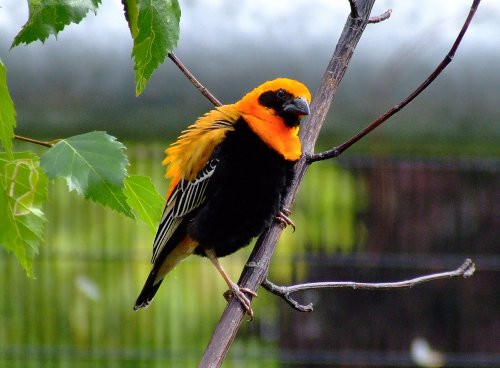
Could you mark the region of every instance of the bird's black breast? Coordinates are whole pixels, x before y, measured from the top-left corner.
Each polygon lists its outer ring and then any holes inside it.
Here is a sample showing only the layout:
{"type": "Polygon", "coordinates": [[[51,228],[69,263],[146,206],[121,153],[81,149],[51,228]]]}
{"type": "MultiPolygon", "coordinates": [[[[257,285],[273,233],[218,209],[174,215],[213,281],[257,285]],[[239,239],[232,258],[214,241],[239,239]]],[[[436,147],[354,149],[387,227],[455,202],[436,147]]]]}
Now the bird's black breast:
{"type": "Polygon", "coordinates": [[[249,243],[251,239],[261,234],[271,223],[274,217],[281,208],[283,193],[290,184],[294,162],[288,161],[264,143],[248,126],[242,119],[235,124],[235,130],[227,133],[225,140],[216,148],[212,157],[218,159],[217,167],[211,178],[206,191],[206,200],[193,217],[188,226],[188,232],[190,236],[198,241],[200,246],[195,250],[195,254],[204,255],[203,248],[214,248],[217,256],[221,257],[232,253],[249,243]]]}

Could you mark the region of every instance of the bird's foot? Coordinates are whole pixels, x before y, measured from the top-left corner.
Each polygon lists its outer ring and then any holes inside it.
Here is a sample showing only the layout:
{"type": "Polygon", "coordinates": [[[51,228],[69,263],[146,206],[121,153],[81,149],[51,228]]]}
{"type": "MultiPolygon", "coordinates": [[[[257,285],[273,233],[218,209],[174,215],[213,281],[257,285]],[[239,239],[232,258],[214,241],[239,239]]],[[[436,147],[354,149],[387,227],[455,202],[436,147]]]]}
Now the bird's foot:
{"type": "Polygon", "coordinates": [[[239,301],[246,313],[249,317],[251,322],[253,319],[253,315],[254,315],[253,311],[251,307],[251,301],[245,293],[253,297],[257,297],[257,293],[247,288],[240,287],[235,283],[230,284],[230,290],[228,290],[223,294],[225,298],[228,302],[234,297],[239,301]]]}
{"type": "Polygon", "coordinates": [[[277,221],[284,225],[284,227],[289,226],[293,227],[292,228],[293,232],[295,232],[296,227],[294,223],[289,217],[291,213],[291,211],[285,208],[283,208],[283,209],[279,211],[275,218],[277,221]]]}

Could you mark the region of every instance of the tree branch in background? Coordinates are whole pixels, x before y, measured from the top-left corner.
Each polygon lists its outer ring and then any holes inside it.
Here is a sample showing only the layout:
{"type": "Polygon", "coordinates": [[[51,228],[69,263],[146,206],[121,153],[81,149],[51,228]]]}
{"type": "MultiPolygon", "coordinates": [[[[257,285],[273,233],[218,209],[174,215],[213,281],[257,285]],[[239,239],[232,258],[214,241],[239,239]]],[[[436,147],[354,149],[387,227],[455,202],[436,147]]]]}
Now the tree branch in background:
{"type": "Polygon", "coordinates": [[[196,78],[183,64],[177,57],[174,53],[170,52],[168,56],[181,71],[189,80],[200,92],[204,96],[215,106],[221,106],[222,104],[210,91],[199,82],[196,78]]]}
{"type": "Polygon", "coordinates": [[[31,138],[15,134],[14,136],[15,138],[16,139],[32,143],[47,147],[51,147],[59,141],[60,140],[44,141],[38,140],[31,138]]]}
{"type": "Polygon", "coordinates": [[[383,114],[366,128],[356,135],[342,144],[324,152],[312,155],[307,158],[308,163],[311,163],[336,157],[362,138],[393,116],[411,102],[431,84],[442,72],[453,59],[456,52],[468,28],[468,27],[474,16],[481,0],[474,0],[472,4],[467,18],[453,45],[448,53],[442,61],[424,82],[419,87],[403,100],[383,114]]]}
{"type": "Polygon", "coordinates": [[[392,9],[388,9],[387,11],[382,14],[378,16],[370,17],[368,21],[369,24],[372,24],[381,22],[386,20],[390,17],[392,13],[392,9]]]}
{"type": "Polygon", "coordinates": [[[302,312],[310,312],[314,309],[312,303],[306,305],[302,305],[291,297],[290,294],[301,291],[314,289],[347,288],[358,290],[390,290],[404,288],[410,288],[416,285],[437,280],[460,277],[467,278],[473,275],[475,271],[475,263],[470,259],[466,259],[460,267],[452,271],[445,272],[426,275],[411,279],[397,282],[370,283],[354,282],[350,281],[342,282],[321,282],[300,284],[291,286],[279,286],[266,279],[262,284],[265,289],[283,299],[296,310],[302,312]]]}

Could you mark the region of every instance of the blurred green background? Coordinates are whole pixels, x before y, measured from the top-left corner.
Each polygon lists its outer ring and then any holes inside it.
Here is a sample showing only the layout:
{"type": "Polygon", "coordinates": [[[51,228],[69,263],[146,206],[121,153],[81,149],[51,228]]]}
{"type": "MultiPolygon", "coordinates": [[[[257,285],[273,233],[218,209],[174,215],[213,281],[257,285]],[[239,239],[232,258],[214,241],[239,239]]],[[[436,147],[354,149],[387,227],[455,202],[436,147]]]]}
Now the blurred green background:
{"type": "MultiPolygon", "coordinates": [[[[452,64],[423,95],[384,126],[335,161],[316,164],[308,173],[292,215],[298,231],[285,230],[271,267],[271,279],[282,284],[326,280],[388,281],[457,267],[467,255],[477,261],[478,271],[473,279],[443,281],[409,290],[386,293],[354,291],[317,291],[298,296],[306,303],[315,302],[315,312],[301,315],[261,289],[253,304],[257,319],[241,328],[225,365],[231,367],[331,366],[335,367],[410,366],[499,367],[500,294],[499,213],[500,75],[499,71],[500,5],[485,0],[452,64]]],[[[35,262],[36,281],[27,278],[12,256],[0,252],[0,367],[180,367],[196,365],[225,306],[223,281],[207,260],[191,257],[174,270],[149,309],[134,314],[132,305],[148,273],[152,238],[146,227],[68,193],[62,181],[51,184],[46,240],[35,262]]],[[[166,189],[161,162],[164,149],[186,126],[211,107],[168,61],[155,75],[142,96],[135,98],[130,48],[131,43],[119,2],[104,2],[97,14],[62,32],[57,39],[8,51],[11,40],[27,18],[27,6],[14,0],[2,1],[0,12],[0,55],[8,70],[9,85],[18,113],[18,133],[48,140],[96,129],[108,131],[127,144],[131,173],[150,175],[163,193],[166,189]]],[[[207,87],[224,102],[232,102],[261,82],[281,75],[300,79],[315,92],[348,12],[346,2],[257,1],[210,1],[182,1],[181,38],[177,54],[207,87]]],[[[334,102],[318,146],[319,150],[342,142],[413,90],[446,54],[468,11],[469,1],[447,1],[439,13],[432,1],[409,2],[377,1],[375,14],[394,8],[391,20],[368,27],[334,102]]],[[[248,248],[221,261],[236,279],[252,249],[248,248]]]]}

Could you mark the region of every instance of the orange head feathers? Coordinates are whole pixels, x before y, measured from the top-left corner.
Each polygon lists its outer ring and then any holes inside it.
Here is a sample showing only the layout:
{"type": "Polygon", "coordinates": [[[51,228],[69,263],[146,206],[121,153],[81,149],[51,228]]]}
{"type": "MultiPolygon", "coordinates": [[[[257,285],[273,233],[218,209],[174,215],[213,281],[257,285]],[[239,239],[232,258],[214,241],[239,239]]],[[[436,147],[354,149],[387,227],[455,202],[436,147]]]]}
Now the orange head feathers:
{"type": "Polygon", "coordinates": [[[272,92],[276,93],[281,90],[284,93],[288,94],[291,99],[303,98],[309,105],[311,98],[311,94],[305,85],[297,81],[285,78],[279,78],[274,80],[265,82],[247,94],[239,101],[235,104],[243,115],[250,115],[265,120],[271,120],[275,121],[278,112],[270,106],[266,106],[260,101],[261,97],[267,93],[272,92]]]}
{"type": "Polygon", "coordinates": [[[301,145],[298,136],[300,116],[309,114],[309,105],[311,98],[311,94],[305,85],[297,81],[285,78],[279,78],[264,83],[247,94],[239,101],[235,105],[252,130],[269,146],[282,155],[286,160],[295,161],[301,157],[301,145]]]}

